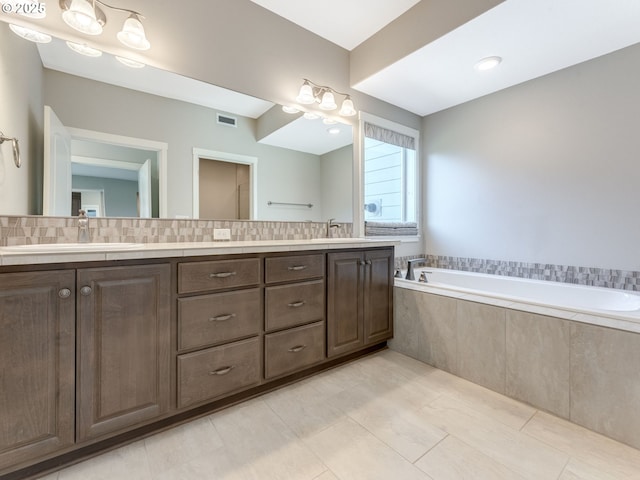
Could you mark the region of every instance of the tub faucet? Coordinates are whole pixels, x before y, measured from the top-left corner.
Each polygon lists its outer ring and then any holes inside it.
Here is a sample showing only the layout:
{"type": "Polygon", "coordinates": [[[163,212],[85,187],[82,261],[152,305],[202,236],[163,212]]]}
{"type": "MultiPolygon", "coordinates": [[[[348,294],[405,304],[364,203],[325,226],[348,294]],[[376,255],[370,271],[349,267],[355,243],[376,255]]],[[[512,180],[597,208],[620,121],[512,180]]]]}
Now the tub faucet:
{"type": "Polygon", "coordinates": [[[408,267],[405,279],[410,280],[415,280],[414,272],[413,270],[414,264],[427,262],[425,258],[414,258],[416,259],[412,259],[408,260],[408,267]]]}
{"type": "Polygon", "coordinates": [[[80,209],[78,219],[78,243],[89,243],[90,239],[89,228],[89,219],[86,215],[85,209],[80,209]]]}
{"type": "Polygon", "coordinates": [[[341,224],[335,223],[334,222],[335,219],[334,218],[330,218],[327,222],[327,238],[331,238],[331,228],[336,229],[341,227],[341,224]]]}

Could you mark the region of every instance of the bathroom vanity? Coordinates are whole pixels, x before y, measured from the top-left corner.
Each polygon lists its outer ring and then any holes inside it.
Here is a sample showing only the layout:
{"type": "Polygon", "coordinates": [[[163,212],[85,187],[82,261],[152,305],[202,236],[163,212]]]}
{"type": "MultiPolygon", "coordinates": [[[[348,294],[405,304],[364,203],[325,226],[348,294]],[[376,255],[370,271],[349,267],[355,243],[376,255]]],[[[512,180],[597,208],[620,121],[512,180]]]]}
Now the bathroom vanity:
{"type": "Polygon", "coordinates": [[[0,477],[23,478],[67,464],[117,445],[240,401],[383,347],[392,335],[393,243],[346,239],[342,241],[231,242],[202,244],[156,244],[129,251],[94,251],[30,254],[0,251],[0,364],[2,383],[0,397],[0,477]]]}

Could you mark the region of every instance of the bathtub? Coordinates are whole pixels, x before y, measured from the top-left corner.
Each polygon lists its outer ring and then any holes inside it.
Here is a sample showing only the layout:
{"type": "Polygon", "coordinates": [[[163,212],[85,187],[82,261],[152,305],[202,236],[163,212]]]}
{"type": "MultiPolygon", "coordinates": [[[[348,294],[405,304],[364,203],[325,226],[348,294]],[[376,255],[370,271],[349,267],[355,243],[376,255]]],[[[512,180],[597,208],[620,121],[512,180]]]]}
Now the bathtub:
{"type": "Polygon", "coordinates": [[[394,292],[394,338],[388,343],[391,349],[510,397],[640,449],[640,370],[636,367],[640,362],[640,293],[627,291],[434,268],[415,268],[415,278],[427,271],[428,284],[396,278],[394,292]]]}
{"type": "Polygon", "coordinates": [[[396,278],[395,285],[399,287],[421,290],[433,293],[462,298],[473,296],[484,303],[506,306],[512,305],[524,310],[535,310],[526,306],[536,306],[561,312],[558,316],[565,318],[574,318],[579,321],[585,321],[611,327],[640,332],[640,293],[606,288],[504,276],[435,268],[414,268],[415,279],[419,279],[422,272],[426,273],[428,283],[419,282],[396,278]]]}

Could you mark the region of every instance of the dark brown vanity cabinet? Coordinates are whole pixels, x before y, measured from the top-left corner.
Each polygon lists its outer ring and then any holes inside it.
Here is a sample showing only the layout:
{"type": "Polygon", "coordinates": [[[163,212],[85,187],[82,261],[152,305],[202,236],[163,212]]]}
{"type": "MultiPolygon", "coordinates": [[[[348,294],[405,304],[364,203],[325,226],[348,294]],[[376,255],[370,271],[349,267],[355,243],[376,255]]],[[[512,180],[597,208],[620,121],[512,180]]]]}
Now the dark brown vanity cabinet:
{"type": "Polygon", "coordinates": [[[367,346],[386,341],[393,336],[392,310],[393,262],[393,248],[382,248],[367,250],[356,250],[328,254],[327,305],[327,355],[331,357],[354,352],[367,346]]]}
{"type": "Polygon", "coordinates": [[[265,378],[270,379],[291,373],[321,363],[325,358],[325,258],[323,253],[306,255],[290,255],[265,259],[265,336],[264,340],[265,360],[265,378]]]}
{"type": "Polygon", "coordinates": [[[16,464],[46,455],[72,445],[74,440],[75,350],[75,272],[55,270],[42,272],[8,273],[0,275],[0,475],[4,469],[16,464]]]}
{"type": "Polygon", "coordinates": [[[77,401],[77,441],[80,442],[129,428],[163,415],[169,410],[171,394],[169,381],[171,364],[170,266],[166,264],[77,269],[77,344],[78,348],[77,401]]]}

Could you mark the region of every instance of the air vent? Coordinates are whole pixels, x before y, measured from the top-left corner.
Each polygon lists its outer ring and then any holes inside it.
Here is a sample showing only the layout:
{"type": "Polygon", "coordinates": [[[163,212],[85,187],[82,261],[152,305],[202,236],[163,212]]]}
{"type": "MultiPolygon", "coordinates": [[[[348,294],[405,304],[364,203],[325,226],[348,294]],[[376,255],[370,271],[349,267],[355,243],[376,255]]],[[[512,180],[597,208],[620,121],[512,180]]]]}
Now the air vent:
{"type": "Polygon", "coordinates": [[[217,116],[217,123],[220,124],[233,127],[237,127],[237,118],[223,115],[218,113],[217,116]]]}

